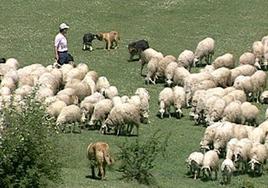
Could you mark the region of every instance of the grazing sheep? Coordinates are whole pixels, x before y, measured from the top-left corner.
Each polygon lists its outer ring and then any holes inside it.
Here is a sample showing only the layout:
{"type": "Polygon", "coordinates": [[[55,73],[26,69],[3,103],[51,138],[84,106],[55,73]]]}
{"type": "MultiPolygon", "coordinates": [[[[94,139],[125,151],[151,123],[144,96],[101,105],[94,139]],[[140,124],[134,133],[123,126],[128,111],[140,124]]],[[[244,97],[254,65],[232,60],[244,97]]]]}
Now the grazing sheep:
{"type": "Polygon", "coordinates": [[[268,91],[266,90],[267,91],[263,91],[261,94],[260,99],[260,103],[264,104],[268,104],[268,91]]]}
{"type": "Polygon", "coordinates": [[[136,127],[138,136],[139,132],[140,119],[141,119],[139,108],[138,109],[136,105],[129,103],[123,103],[122,105],[118,105],[112,108],[112,109],[109,115],[105,121],[101,128],[101,132],[104,133],[106,133],[109,129],[114,128],[115,132],[116,135],[119,136],[121,134],[125,127],[123,126],[127,125],[127,131],[126,129],[127,134],[131,134],[134,126],[136,127]]]}
{"type": "MultiPolygon", "coordinates": [[[[63,124],[73,123],[77,123],[81,121],[82,113],[82,112],[78,106],[74,105],[71,105],[63,107],[56,121],[57,125],[60,126],[65,125],[63,124]]],[[[62,130],[63,132],[65,129],[65,127],[63,127],[62,130]]]]}
{"type": "Polygon", "coordinates": [[[242,114],[241,107],[241,102],[236,100],[237,101],[234,101],[227,105],[224,110],[223,115],[223,121],[227,121],[235,123],[241,123],[242,114]]]}
{"type": "Polygon", "coordinates": [[[141,63],[141,68],[140,73],[142,76],[142,71],[146,63],[147,64],[153,57],[156,58],[161,59],[163,58],[163,54],[151,48],[149,48],[147,49],[142,52],[141,53],[141,57],[139,61],[140,65],[141,63]]]}
{"type": "Polygon", "coordinates": [[[205,177],[205,176],[210,178],[211,180],[212,178],[212,174],[213,170],[215,174],[215,179],[217,179],[217,173],[219,166],[219,157],[216,151],[212,150],[209,151],[204,154],[203,165],[201,169],[203,173],[203,177],[205,177]]]}
{"type": "Polygon", "coordinates": [[[234,160],[232,160],[236,163],[234,164],[238,167],[236,168],[239,169],[241,164],[241,170],[244,174],[247,170],[247,162],[249,161],[249,157],[250,151],[252,147],[252,141],[247,138],[244,138],[238,141],[234,150],[234,160]]]}
{"type": "Polygon", "coordinates": [[[177,86],[176,85],[173,89],[174,99],[174,105],[175,109],[176,117],[181,118],[183,115],[181,108],[185,107],[186,104],[185,99],[185,93],[184,88],[177,86]]]}
{"type": "Polygon", "coordinates": [[[205,60],[207,64],[210,64],[212,59],[212,56],[214,53],[215,42],[214,39],[207,37],[198,43],[196,48],[195,53],[194,66],[198,63],[202,63],[202,60],[205,56],[205,60]]]}
{"type": "Polygon", "coordinates": [[[229,53],[227,53],[223,55],[218,57],[214,60],[212,64],[215,69],[217,69],[223,67],[231,69],[235,67],[235,60],[233,55],[229,53]]]}
{"type": "Polygon", "coordinates": [[[75,94],[78,98],[80,102],[81,101],[86,97],[90,95],[91,95],[91,89],[89,85],[84,81],[82,81],[77,79],[74,79],[70,80],[66,83],[65,88],[65,89],[67,88],[71,88],[75,90],[75,94]]]}
{"type": "Polygon", "coordinates": [[[107,143],[103,142],[97,142],[95,143],[90,143],[87,148],[87,157],[90,161],[92,176],[94,178],[96,177],[95,172],[95,167],[98,167],[99,171],[99,173],[98,173],[102,181],[105,177],[106,171],[106,165],[110,165],[114,163],[114,161],[110,154],[109,147],[109,146],[107,143]]]}
{"type": "Polygon", "coordinates": [[[136,92],[135,90],[135,95],[137,95],[141,98],[145,98],[144,97],[148,99],[149,100],[150,100],[150,96],[148,91],[144,88],[137,88],[136,92]]]}
{"type": "Polygon", "coordinates": [[[252,104],[248,102],[245,102],[241,104],[242,120],[241,124],[247,124],[252,126],[256,126],[257,124],[257,117],[259,113],[259,109],[254,105],[252,105],[252,104]]]}
{"type": "Polygon", "coordinates": [[[8,58],[5,63],[5,65],[6,65],[11,69],[17,70],[20,64],[18,60],[14,58],[8,58]]]}
{"type": "Polygon", "coordinates": [[[244,90],[245,94],[246,93],[248,100],[250,100],[250,98],[253,94],[254,90],[254,86],[252,80],[250,76],[238,76],[235,80],[233,85],[236,89],[240,90],[244,90]]]}
{"type": "Polygon", "coordinates": [[[265,133],[265,135],[268,135],[268,121],[265,121],[261,123],[258,127],[262,129],[265,133]]]}
{"type": "Polygon", "coordinates": [[[187,69],[186,69],[183,67],[177,67],[174,71],[173,79],[171,80],[167,80],[166,82],[168,86],[171,86],[172,82],[173,84],[174,85],[183,86],[184,84],[184,79],[191,74],[190,73],[187,69]]]}
{"type": "Polygon", "coordinates": [[[158,100],[160,109],[159,110],[160,116],[162,120],[164,118],[165,113],[169,115],[169,117],[171,116],[170,113],[170,109],[173,104],[174,104],[173,91],[171,88],[165,88],[160,92],[158,100]]]}
{"type": "Polygon", "coordinates": [[[200,69],[200,72],[206,72],[210,73],[214,71],[215,69],[213,65],[206,65],[204,68],[200,69]]]}
{"type": "Polygon", "coordinates": [[[252,66],[254,66],[259,69],[261,69],[260,65],[259,63],[255,61],[255,55],[253,53],[249,52],[246,52],[242,54],[239,59],[239,63],[240,65],[244,65],[248,64],[252,66]]]}
{"type": "Polygon", "coordinates": [[[59,115],[62,109],[67,106],[63,101],[57,100],[59,101],[56,101],[49,105],[46,110],[47,110],[47,113],[52,117],[53,117],[57,118],[59,115]]]}
{"type": "Polygon", "coordinates": [[[231,69],[231,77],[229,85],[230,85],[230,86],[234,84],[235,79],[239,76],[249,76],[253,75],[256,71],[256,68],[253,66],[247,64],[245,65],[241,65],[233,69],[231,69]]]}
{"type": "Polygon", "coordinates": [[[228,159],[226,159],[222,162],[221,167],[221,172],[223,180],[224,185],[225,184],[229,184],[231,181],[231,177],[233,173],[236,169],[232,160],[228,159]]]}
{"type": "Polygon", "coordinates": [[[180,55],[179,55],[177,60],[179,64],[180,64],[190,72],[192,67],[194,63],[194,60],[195,56],[193,52],[189,50],[184,50],[183,53],[182,51],[180,55]]]}
{"type": "Polygon", "coordinates": [[[151,58],[147,65],[147,71],[148,69],[147,74],[145,79],[145,83],[147,84],[152,83],[152,84],[156,84],[156,81],[158,77],[157,76],[157,70],[159,65],[159,61],[160,61],[158,58],[154,57],[152,58],[151,58]]]}
{"type": "Polygon", "coordinates": [[[99,122],[100,126],[101,126],[107,117],[113,107],[113,104],[111,99],[103,99],[96,103],[94,109],[92,116],[89,123],[90,126],[97,125],[99,122]]]}
{"type": "Polygon", "coordinates": [[[187,165],[190,171],[191,175],[193,175],[194,179],[197,179],[199,177],[201,168],[203,164],[204,154],[200,152],[194,152],[190,154],[186,160],[187,165]]]}
{"type": "Polygon", "coordinates": [[[250,155],[249,153],[250,158],[249,165],[251,173],[253,173],[253,176],[260,175],[264,174],[263,173],[263,164],[267,162],[266,161],[268,157],[267,148],[266,149],[265,145],[258,143],[254,143],[250,151],[250,155]]]}
{"type": "Polygon", "coordinates": [[[6,96],[11,95],[11,89],[8,87],[1,87],[0,90],[0,95],[2,96],[6,96]]]}
{"type": "Polygon", "coordinates": [[[239,141],[237,138],[232,138],[232,139],[228,141],[226,148],[226,159],[228,159],[233,160],[235,153],[236,146],[239,141]]]}
{"type": "Polygon", "coordinates": [[[109,99],[111,99],[116,96],[118,96],[118,91],[116,87],[114,86],[110,86],[104,90],[104,96],[109,99]]]}
{"type": "Polygon", "coordinates": [[[176,62],[176,58],[174,56],[170,55],[166,55],[164,58],[160,59],[160,61],[158,63],[156,75],[157,78],[163,78],[165,75],[165,71],[168,65],[172,62],[176,62]]]}
{"type": "Polygon", "coordinates": [[[178,67],[178,63],[176,62],[172,62],[170,63],[169,63],[165,70],[165,76],[166,82],[170,82],[167,80],[172,80],[174,76],[175,69],[178,67]]]}
{"type": "Polygon", "coordinates": [[[104,90],[110,86],[110,84],[108,80],[105,76],[100,76],[102,77],[99,77],[96,83],[96,91],[101,92],[99,93],[104,94],[104,90]]]}
{"type": "Polygon", "coordinates": [[[76,95],[76,91],[72,88],[66,88],[62,90],[57,93],[56,97],[57,99],[65,102],[67,104],[65,105],[78,104],[78,97],[76,95]]]}
{"type": "Polygon", "coordinates": [[[263,144],[265,141],[266,134],[265,130],[262,129],[264,128],[258,127],[255,128],[249,133],[248,138],[254,143],[258,143],[263,144]]]}
{"type": "Polygon", "coordinates": [[[230,82],[231,76],[231,71],[228,69],[224,67],[220,68],[219,68],[212,72],[211,73],[212,76],[218,87],[223,87],[223,88],[227,87],[230,82]]]}
{"type": "Polygon", "coordinates": [[[259,70],[260,71],[256,71],[251,77],[251,82],[253,86],[253,100],[256,99],[257,104],[259,101],[259,97],[260,99],[261,94],[264,90],[266,88],[267,78],[266,72],[259,70]]]}
{"type": "Polygon", "coordinates": [[[223,99],[219,98],[217,98],[214,103],[213,103],[211,107],[210,105],[208,111],[206,115],[207,116],[206,118],[206,122],[209,124],[213,123],[217,121],[221,120],[222,116],[223,113],[226,105],[226,103],[223,99]]]}
{"type": "Polygon", "coordinates": [[[264,49],[263,45],[261,41],[255,41],[252,46],[252,50],[254,55],[255,55],[255,64],[258,65],[262,65],[262,61],[264,53],[264,49]]]}

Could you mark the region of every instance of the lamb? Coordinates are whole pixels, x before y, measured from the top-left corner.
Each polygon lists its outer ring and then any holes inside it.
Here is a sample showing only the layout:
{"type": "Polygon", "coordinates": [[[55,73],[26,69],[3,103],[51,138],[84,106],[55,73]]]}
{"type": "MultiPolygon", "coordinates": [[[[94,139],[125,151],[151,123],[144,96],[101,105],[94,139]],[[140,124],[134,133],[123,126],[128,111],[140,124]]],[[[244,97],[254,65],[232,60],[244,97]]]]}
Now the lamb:
{"type": "Polygon", "coordinates": [[[165,70],[165,76],[166,82],[170,82],[167,80],[172,80],[172,79],[174,76],[175,69],[178,67],[178,63],[176,62],[173,62],[169,63],[165,70]]]}
{"type": "Polygon", "coordinates": [[[139,133],[139,128],[140,120],[141,118],[139,109],[134,104],[128,103],[123,103],[122,105],[118,105],[114,107],[113,108],[105,121],[101,128],[101,132],[106,133],[110,128],[114,128],[115,130],[116,135],[119,136],[124,128],[124,125],[127,125],[127,134],[131,134],[132,132],[133,126],[135,126],[137,131],[137,136],[139,133]]]}
{"type": "Polygon", "coordinates": [[[220,68],[219,68],[212,72],[211,75],[213,76],[214,80],[217,84],[217,86],[225,88],[226,87],[227,87],[230,81],[231,77],[231,71],[228,69],[224,67],[220,68]]]}
{"type": "Polygon", "coordinates": [[[174,104],[173,91],[171,88],[165,88],[160,92],[158,100],[159,101],[159,105],[160,109],[159,110],[161,120],[162,118],[163,120],[164,116],[165,113],[169,115],[169,117],[171,116],[170,113],[170,107],[174,104]]]}
{"type": "Polygon", "coordinates": [[[177,62],[178,60],[178,64],[180,64],[190,72],[192,67],[194,63],[194,60],[195,56],[193,52],[189,50],[184,50],[178,57],[177,62]]]}
{"type": "Polygon", "coordinates": [[[140,65],[141,63],[141,68],[140,73],[142,76],[142,71],[145,65],[146,64],[154,57],[160,59],[164,58],[163,57],[163,54],[151,48],[149,48],[141,52],[141,57],[139,61],[140,65]]]}
{"type": "Polygon", "coordinates": [[[254,54],[250,52],[246,52],[242,54],[239,59],[239,64],[242,65],[248,64],[252,66],[254,66],[259,69],[261,69],[260,65],[258,62],[257,63],[255,59],[256,59],[254,54]]]}
{"type": "Polygon", "coordinates": [[[99,122],[100,126],[103,125],[104,122],[110,112],[113,107],[113,105],[112,100],[108,99],[103,99],[95,104],[94,110],[91,118],[89,124],[91,126],[98,125],[99,122]]]}
{"type": "Polygon", "coordinates": [[[225,184],[229,184],[231,181],[231,177],[233,173],[236,169],[234,164],[232,160],[228,159],[226,159],[222,162],[221,167],[221,171],[224,185],[225,184]]]}
{"type": "Polygon", "coordinates": [[[259,113],[259,109],[254,105],[252,105],[252,104],[248,102],[245,102],[241,104],[242,120],[242,124],[247,124],[252,126],[256,126],[257,124],[257,117],[259,113]]]}
{"type": "Polygon", "coordinates": [[[62,109],[67,106],[63,101],[57,100],[59,101],[56,101],[49,105],[46,110],[47,110],[47,113],[52,117],[53,117],[57,118],[59,115],[62,109]]]}
{"type": "MultiPolygon", "coordinates": [[[[60,113],[57,118],[56,123],[59,126],[61,126],[68,123],[77,123],[81,121],[82,113],[79,107],[75,105],[71,105],[63,107],[60,113]]],[[[65,129],[65,127],[63,127],[62,130],[63,132],[65,129]]]]}
{"type": "Polygon", "coordinates": [[[201,169],[201,170],[203,173],[203,177],[205,177],[205,176],[210,178],[211,180],[212,178],[212,174],[213,170],[215,174],[215,179],[217,179],[217,174],[219,162],[219,158],[217,152],[213,150],[211,150],[209,151],[204,154],[203,165],[201,169]]]}
{"type": "Polygon", "coordinates": [[[242,138],[244,139],[239,140],[234,150],[234,161],[239,170],[240,164],[242,164],[242,172],[246,172],[247,168],[247,162],[249,161],[249,157],[250,151],[252,147],[252,141],[247,138],[242,138]]]}
{"type": "Polygon", "coordinates": [[[214,55],[214,51],[215,43],[214,39],[208,37],[199,42],[196,48],[195,53],[194,66],[198,63],[200,62],[201,63],[203,58],[205,57],[206,63],[209,64],[211,63],[212,55],[214,55]]]}
{"type": "Polygon", "coordinates": [[[255,41],[252,46],[252,50],[254,55],[255,55],[255,64],[260,65],[262,64],[262,61],[264,53],[264,47],[261,41],[255,41]]]}
{"type": "Polygon", "coordinates": [[[176,110],[176,116],[179,118],[181,118],[183,115],[181,108],[185,107],[186,104],[185,99],[185,92],[183,88],[178,86],[176,86],[173,88],[174,102],[174,106],[176,110]]]}
{"type": "Polygon", "coordinates": [[[90,143],[87,148],[87,158],[90,160],[91,166],[92,177],[94,178],[96,177],[95,172],[95,167],[97,166],[99,170],[99,175],[102,181],[105,178],[106,170],[105,171],[106,165],[110,165],[114,163],[113,157],[112,159],[109,149],[109,145],[107,143],[103,142],[97,142],[95,143],[90,143]]]}
{"type": "Polygon", "coordinates": [[[200,152],[194,152],[190,154],[186,160],[187,165],[190,170],[191,175],[193,175],[194,179],[197,179],[199,177],[201,168],[203,164],[204,154],[200,152]]]}
{"type": "Polygon", "coordinates": [[[265,145],[258,143],[254,143],[250,151],[250,155],[249,153],[250,159],[249,164],[250,170],[253,174],[253,176],[260,175],[264,174],[263,173],[263,164],[267,162],[266,161],[268,157],[267,148],[266,149],[265,145]]]}
{"type": "Polygon", "coordinates": [[[166,82],[168,86],[171,86],[172,82],[174,85],[183,86],[184,84],[184,79],[191,74],[190,73],[187,69],[186,69],[183,67],[178,67],[174,70],[173,81],[171,80],[167,80],[166,82]]]}
{"type": "Polygon", "coordinates": [[[233,54],[227,53],[223,55],[216,58],[212,64],[215,69],[222,68],[220,67],[225,67],[231,69],[235,67],[235,60],[233,54]]]}
{"type": "Polygon", "coordinates": [[[100,92],[102,95],[104,92],[104,90],[110,86],[110,84],[108,80],[105,76],[100,76],[102,77],[99,77],[96,83],[96,91],[100,92]]]}

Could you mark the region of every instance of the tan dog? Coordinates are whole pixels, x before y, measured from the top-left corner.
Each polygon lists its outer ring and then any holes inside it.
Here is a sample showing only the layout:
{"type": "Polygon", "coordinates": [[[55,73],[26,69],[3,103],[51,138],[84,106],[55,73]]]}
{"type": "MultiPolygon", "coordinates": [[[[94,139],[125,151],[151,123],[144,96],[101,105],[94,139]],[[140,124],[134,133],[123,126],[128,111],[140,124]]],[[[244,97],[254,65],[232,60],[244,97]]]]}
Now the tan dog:
{"type": "Polygon", "coordinates": [[[92,177],[95,178],[95,167],[98,167],[99,171],[98,176],[102,179],[104,179],[105,175],[105,169],[106,165],[110,165],[114,163],[114,161],[109,152],[109,146],[107,143],[103,142],[98,142],[94,143],[90,143],[88,146],[87,151],[87,156],[91,163],[92,177]]]}
{"type": "Polygon", "coordinates": [[[98,33],[96,36],[97,39],[101,41],[105,41],[106,45],[106,48],[104,49],[110,50],[112,48],[116,49],[118,46],[118,41],[120,40],[119,33],[116,31],[112,31],[110,32],[106,32],[98,33]],[[115,46],[113,46],[114,44],[115,42],[115,46]]]}

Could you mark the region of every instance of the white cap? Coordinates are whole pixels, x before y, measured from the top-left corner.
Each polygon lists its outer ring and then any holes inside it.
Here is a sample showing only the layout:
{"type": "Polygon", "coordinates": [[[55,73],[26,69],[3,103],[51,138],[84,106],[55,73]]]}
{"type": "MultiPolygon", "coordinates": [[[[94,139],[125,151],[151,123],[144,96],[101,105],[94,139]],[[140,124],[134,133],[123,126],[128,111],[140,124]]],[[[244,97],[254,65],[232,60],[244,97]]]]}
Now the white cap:
{"type": "Polygon", "coordinates": [[[69,29],[69,26],[65,23],[61,23],[59,27],[60,30],[65,29],[69,29]]]}

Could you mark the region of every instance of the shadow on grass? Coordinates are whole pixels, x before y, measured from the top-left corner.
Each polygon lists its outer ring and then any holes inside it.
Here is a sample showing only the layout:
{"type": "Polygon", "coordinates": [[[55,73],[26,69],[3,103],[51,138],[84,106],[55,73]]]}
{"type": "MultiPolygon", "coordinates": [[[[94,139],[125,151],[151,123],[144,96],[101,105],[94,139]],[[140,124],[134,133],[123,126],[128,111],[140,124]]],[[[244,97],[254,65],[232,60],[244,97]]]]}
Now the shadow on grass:
{"type": "Polygon", "coordinates": [[[86,175],[85,178],[90,179],[97,180],[101,180],[101,178],[99,177],[94,176],[90,175],[86,175]]]}

